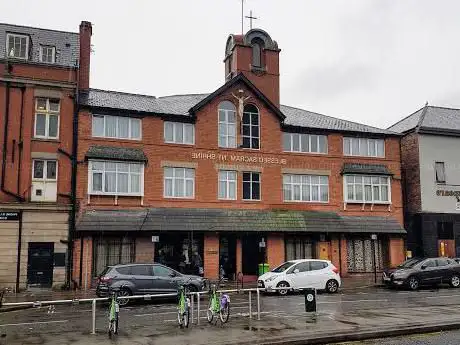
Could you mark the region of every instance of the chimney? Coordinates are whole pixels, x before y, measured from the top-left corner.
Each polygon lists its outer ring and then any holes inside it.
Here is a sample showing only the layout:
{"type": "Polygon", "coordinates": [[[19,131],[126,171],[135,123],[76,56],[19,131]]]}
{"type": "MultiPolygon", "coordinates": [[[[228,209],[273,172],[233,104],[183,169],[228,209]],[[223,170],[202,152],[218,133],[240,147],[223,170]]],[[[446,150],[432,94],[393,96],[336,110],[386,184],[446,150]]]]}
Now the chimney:
{"type": "Polygon", "coordinates": [[[91,22],[86,21],[82,21],[80,25],[79,36],[80,45],[79,58],[79,89],[89,89],[90,65],[91,43],[92,30],[92,26],[91,22]]]}
{"type": "Polygon", "coordinates": [[[252,29],[244,35],[230,35],[227,40],[225,52],[225,77],[227,81],[242,72],[276,107],[280,107],[279,72],[279,55],[280,51],[276,41],[272,40],[268,33],[260,29],[252,29]]]}

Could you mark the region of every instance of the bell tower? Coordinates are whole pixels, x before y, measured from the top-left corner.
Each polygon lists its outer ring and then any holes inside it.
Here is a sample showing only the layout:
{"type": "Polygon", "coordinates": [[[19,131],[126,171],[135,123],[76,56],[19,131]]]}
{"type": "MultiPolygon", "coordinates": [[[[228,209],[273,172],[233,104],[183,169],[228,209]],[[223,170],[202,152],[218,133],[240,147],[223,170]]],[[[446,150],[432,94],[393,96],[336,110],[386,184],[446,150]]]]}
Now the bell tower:
{"type": "Polygon", "coordinates": [[[279,56],[280,50],[277,44],[264,30],[258,29],[252,29],[244,35],[230,35],[227,40],[225,52],[225,81],[229,80],[238,74],[243,73],[272,103],[278,107],[280,106],[279,82],[279,56]]]}

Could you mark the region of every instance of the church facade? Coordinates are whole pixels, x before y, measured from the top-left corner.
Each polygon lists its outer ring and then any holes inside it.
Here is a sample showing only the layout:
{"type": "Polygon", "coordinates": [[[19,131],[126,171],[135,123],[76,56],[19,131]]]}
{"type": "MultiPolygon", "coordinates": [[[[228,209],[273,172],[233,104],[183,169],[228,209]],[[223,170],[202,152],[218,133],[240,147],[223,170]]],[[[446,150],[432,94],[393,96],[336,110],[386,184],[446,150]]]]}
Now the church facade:
{"type": "Polygon", "coordinates": [[[271,269],[287,260],[303,258],[322,258],[332,260],[343,276],[378,271],[384,267],[402,262],[405,256],[400,159],[400,136],[396,133],[280,104],[279,86],[279,46],[264,30],[252,29],[244,35],[230,35],[225,46],[225,83],[212,93],[156,97],[94,89],[80,92],[77,189],[78,213],[74,246],[73,268],[74,280],[87,289],[107,265],[126,262],[161,262],[173,268],[215,279],[222,271],[230,280],[242,275],[248,280],[255,279],[264,263],[271,269]]]}

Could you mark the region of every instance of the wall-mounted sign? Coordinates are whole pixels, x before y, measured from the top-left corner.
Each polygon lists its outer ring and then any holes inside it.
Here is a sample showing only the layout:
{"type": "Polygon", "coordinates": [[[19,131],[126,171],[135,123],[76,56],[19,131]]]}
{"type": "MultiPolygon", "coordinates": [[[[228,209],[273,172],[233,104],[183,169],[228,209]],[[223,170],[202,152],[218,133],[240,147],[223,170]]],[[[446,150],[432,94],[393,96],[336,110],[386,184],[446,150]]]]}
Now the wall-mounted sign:
{"type": "Polygon", "coordinates": [[[211,152],[192,152],[192,159],[209,160],[230,163],[249,163],[268,164],[283,165],[287,164],[287,160],[283,158],[275,157],[271,156],[251,155],[227,154],[218,154],[211,152]]]}
{"type": "Polygon", "coordinates": [[[436,193],[437,196],[445,196],[450,197],[454,196],[456,197],[460,197],[460,191],[452,190],[437,190],[436,193]]]}
{"type": "Polygon", "coordinates": [[[377,240],[377,234],[372,234],[371,237],[372,240],[377,240]]]}
{"type": "Polygon", "coordinates": [[[11,211],[3,212],[4,211],[0,212],[0,221],[18,221],[19,219],[19,212],[9,212],[11,211]]]}
{"type": "Polygon", "coordinates": [[[159,241],[159,236],[152,236],[152,242],[154,243],[158,243],[159,241]]]}

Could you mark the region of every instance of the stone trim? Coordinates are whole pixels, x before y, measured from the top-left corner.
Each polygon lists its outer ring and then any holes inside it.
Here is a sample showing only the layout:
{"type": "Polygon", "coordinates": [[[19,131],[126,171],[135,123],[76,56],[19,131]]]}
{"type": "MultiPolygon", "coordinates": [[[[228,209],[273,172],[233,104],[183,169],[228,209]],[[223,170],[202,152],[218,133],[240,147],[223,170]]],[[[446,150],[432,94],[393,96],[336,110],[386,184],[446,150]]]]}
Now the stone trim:
{"type": "Polygon", "coordinates": [[[331,171],[329,170],[317,170],[307,169],[287,168],[282,168],[282,174],[297,174],[316,175],[329,176],[331,175],[331,171]]]}
{"type": "Polygon", "coordinates": [[[173,167],[192,168],[196,168],[198,167],[198,163],[194,162],[189,162],[171,161],[161,161],[161,167],[173,167]]]}
{"type": "Polygon", "coordinates": [[[34,92],[35,97],[41,97],[48,98],[61,99],[62,97],[62,92],[57,90],[43,89],[35,89],[34,92]]]}
{"type": "Polygon", "coordinates": [[[58,159],[58,155],[57,153],[43,152],[31,152],[31,158],[35,159],[39,158],[46,159],[58,159]]]}
{"type": "Polygon", "coordinates": [[[226,170],[242,172],[263,172],[263,167],[258,166],[238,165],[219,164],[215,164],[215,169],[218,170],[226,170]]]}

